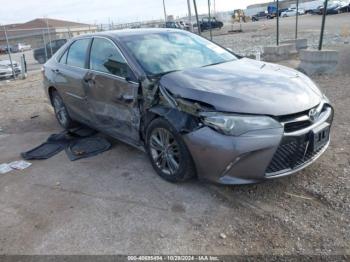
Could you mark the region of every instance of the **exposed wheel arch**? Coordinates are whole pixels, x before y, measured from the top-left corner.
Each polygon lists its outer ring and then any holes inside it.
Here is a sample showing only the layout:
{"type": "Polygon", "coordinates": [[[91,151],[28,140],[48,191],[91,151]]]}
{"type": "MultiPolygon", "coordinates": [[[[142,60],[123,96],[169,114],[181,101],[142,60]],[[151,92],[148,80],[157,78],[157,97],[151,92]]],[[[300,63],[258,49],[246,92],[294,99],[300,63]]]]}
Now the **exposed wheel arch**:
{"type": "Polygon", "coordinates": [[[145,120],[149,120],[144,122],[146,128],[148,125],[154,118],[161,117],[165,118],[176,130],[176,131],[180,133],[183,132],[189,132],[197,128],[199,124],[198,118],[194,116],[184,112],[177,110],[179,109],[158,105],[149,109],[147,112],[145,120]]]}
{"type": "Polygon", "coordinates": [[[52,103],[52,95],[55,90],[57,93],[57,90],[54,86],[50,86],[48,89],[48,93],[51,105],[52,103]]]}

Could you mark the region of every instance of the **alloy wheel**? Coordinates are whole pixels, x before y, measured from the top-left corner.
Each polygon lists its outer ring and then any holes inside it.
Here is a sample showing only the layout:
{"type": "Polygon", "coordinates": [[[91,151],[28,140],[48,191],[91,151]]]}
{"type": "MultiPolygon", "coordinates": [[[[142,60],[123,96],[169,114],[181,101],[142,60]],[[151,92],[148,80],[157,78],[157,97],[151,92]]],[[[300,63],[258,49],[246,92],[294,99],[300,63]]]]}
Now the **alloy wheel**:
{"type": "Polygon", "coordinates": [[[168,175],[174,175],[178,171],[180,164],[180,151],[179,146],[173,135],[167,130],[163,128],[155,128],[152,132],[149,140],[150,152],[153,160],[157,167],[164,173],[168,175]]]}

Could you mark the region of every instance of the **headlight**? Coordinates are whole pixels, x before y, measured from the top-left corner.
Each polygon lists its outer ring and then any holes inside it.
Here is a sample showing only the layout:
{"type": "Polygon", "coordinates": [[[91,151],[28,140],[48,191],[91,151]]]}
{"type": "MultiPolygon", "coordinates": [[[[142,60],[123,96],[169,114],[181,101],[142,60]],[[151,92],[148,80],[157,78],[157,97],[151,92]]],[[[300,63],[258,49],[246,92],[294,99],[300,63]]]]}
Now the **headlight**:
{"type": "Polygon", "coordinates": [[[249,131],[260,130],[264,129],[281,128],[282,126],[281,124],[272,118],[267,116],[233,115],[218,115],[218,113],[206,113],[202,115],[203,119],[203,123],[226,135],[238,136],[243,134],[249,131]]]}

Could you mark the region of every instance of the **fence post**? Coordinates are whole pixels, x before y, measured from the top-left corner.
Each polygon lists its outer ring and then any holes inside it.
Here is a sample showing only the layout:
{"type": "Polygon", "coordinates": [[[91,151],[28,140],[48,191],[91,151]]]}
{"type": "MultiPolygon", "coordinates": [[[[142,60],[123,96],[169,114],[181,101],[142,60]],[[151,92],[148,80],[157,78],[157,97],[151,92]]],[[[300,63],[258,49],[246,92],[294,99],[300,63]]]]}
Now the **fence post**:
{"type": "Polygon", "coordinates": [[[48,59],[47,48],[46,43],[44,30],[42,30],[43,39],[44,43],[45,58],[45,61],[49,60],[48,59]]]}
{"type": "Polygon", "coordinates": [[[16,77],[14,69],[12,60],[10,47],[7,34],[6,26],[4,24],[3,28],[4,28],[5,37],[7,46],[8,56],[9,54],[9,59],[11,64],[12,74],[14,79],[16,79],[16,77]]]}
{"type": "Polygon", "coordinates": [[[210,0],[208,0],[208,9],[209,23],[210,38],[211,41],[212,39],[212,28],[211,19],[211,15],[210,8],[211,10],[210,5],[210,0]]]}
{"type": "Polygon", "coordinates": [[[191,12],[191,7],[190,0],[187,0],[188,10],[189,24],[189,28],[190,32],[193,32],[192,15],[191,12]]]}
{"type": "Polygon", "coordinates": [[[199,22],[198,13],[197,9],[196,0],[193,0],[194,7],[195,11],[196,19],[197,24],[198,34],[201,35],[201,31],[199,22]]]}
{"type": "Polygon", "coordinates": [[[297,0],[296,3],[296,20],[295,35],[295,39],[299,38],[298,37],[298,24],[299,8],[299,0],[297,0]]]}
{"type": "Polygon", "coordinates": [[[276,39],[277,46],[279,46],[279,0],[277,0],[276,3],[276,19],[277,17],[276,22],[277,23],[276,34],[277,34],[276,39]]]}
{"type": "Polygon", "coordinates": [[[165,21],[164,19],[165,23],[165,25],[167,21],[167,17],[165,4],[165,0],[163,0],[163,7],[164,15],[165,21]]]}
{"type": "Polygon", "coordinates": [[[26,73],[27,72],[26,65],[25,56],[26,55],[22,54],[21,59],[21,75],[22,79],[25,79],[26,73]]]}
{"type": "Polygon", "coordinates": [[[48,19],[46,18],[47,29],[48,33],[48,37],[50,48],[50,52],[51,56],[50,56],[51,58],[53,54],[52,47],[51,37],[49,27],[48,19]]]}
{"type": "Polygon", "coordinates": [[[324,33],[325,23],[327,12],[327,10],[328,0],[325,0],[324,4],[323,13],[321,29],[319,44],[318,50],[322,50],[323,39],[324,33]]]}

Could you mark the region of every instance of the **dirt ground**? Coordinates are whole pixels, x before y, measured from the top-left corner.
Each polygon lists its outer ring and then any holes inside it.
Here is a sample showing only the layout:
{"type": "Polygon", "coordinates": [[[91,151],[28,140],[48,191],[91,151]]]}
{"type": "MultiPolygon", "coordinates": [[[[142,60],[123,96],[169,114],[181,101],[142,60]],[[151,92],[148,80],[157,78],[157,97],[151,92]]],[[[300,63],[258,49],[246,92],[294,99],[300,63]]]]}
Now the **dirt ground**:
{"type": "MultiPolygon", "coordinates": [[[[44,161],[32,161],[33,165],[24,171],[14,171],[0,176],[0,254],[213,254],[250,254],[299,254],[350,255],[350,88],[350,45],[335,46],[341,53],[340,66],[337,75],[313,77],[315,81],[331,100],[336,111],[329,149],[318,161],[303,171],[289,177],[254,185],[242,186],[220,186],[198,181],[181,184],[172,184],[164,181],[155,174],[145,154],[113,139],[113,149],[95,157],[74,162],[69,161],[64,152],[44,161]]],[[[28,80],[0,81],[0,164],[20,159],[19,154],[36,146],[45,140],[50,134],[61,131],[45,98],[41,82],[41,73],[30,73],[28,80]]],[[[287,61],[282,63],[295,66],[295,61],[287,61]]]]}

